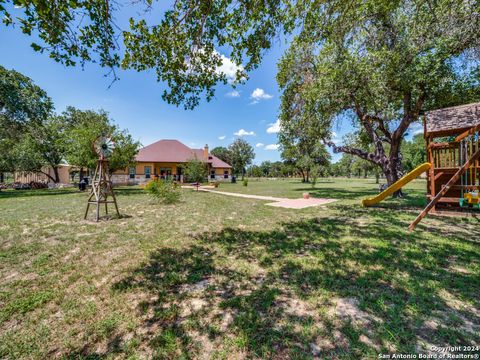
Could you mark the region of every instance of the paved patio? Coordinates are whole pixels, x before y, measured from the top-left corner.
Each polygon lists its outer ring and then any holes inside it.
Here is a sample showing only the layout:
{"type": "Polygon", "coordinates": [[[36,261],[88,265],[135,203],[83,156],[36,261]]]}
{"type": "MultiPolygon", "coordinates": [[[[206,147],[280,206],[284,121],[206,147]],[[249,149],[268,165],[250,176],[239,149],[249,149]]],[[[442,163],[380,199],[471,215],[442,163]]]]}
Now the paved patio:
{"type": "Polygon", "coordinates": [[[323,205],[337,201],[336,199],[318,198],[312,198],[306,199],[302,198],[296,199],[283,198],[267,196],[244,194],[228,192],[213,190],[209,188],[200,187],[199,191],[202,191],[220,194],[230,196],[263,200],[272,201],[274,202],[270,203],[264,204],[270,206],[279,207],[295,209],[300,209],[310,207],[323,205]]]}

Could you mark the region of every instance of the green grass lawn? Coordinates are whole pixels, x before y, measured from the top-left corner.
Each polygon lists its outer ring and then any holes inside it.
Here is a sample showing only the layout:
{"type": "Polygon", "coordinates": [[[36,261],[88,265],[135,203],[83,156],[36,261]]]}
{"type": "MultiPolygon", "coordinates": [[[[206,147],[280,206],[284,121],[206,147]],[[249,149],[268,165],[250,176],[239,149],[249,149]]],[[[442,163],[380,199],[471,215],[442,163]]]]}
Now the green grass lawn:
{"type": "Polygon", "coordinates": [[[240,359],[245,358],[343,358],[347,359],[376,358],[377,353],[429,351],[431,346],[479,344],[480,340],[480,250],[479,221],[475,218],[427,216],[412,234],[406,229],[424,205],[425,182],[420,180],[407,186],[405,200],[389,200],[374,208],[361,208],[360,199],[378,192],[373,180],[343,179],[319,181],[316,188],[291,180],[250,181],[247,187],[237,184],[221,184],[219,190],[294,198],[307,191],[314,196],[340,199],[333,204],[299,210],[269,207],[262,201],[184,190],[181,203],[174,205],[156,205],[137,187],[117,189],[121,218],[97,223],[82,220],[88,194],[67,190],[1,191],[0,199],[0,358],[168,358],[240,359]]]}

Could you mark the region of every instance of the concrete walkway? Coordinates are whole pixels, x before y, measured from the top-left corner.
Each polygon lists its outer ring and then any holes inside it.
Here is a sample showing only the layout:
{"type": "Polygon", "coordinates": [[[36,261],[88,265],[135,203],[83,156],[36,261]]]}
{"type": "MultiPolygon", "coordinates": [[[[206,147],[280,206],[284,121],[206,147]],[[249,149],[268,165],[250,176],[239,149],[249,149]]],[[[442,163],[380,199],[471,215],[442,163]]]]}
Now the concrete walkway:
{"type": "Polygon", "coordinates": [[[236,197],[256,199],[260,200],[275,201],[272,203],[268,203],[264,205],[278,207],[298,209],[315,206],[323,205],[337,201],[336,199],[316,198],[312,198],[306,199],[302,198],[296,199],[283,198],[267,196],[254,195],[237,193],[218,191],[200,187],[199,191],[209,192],[219,194],[236,197]]]}

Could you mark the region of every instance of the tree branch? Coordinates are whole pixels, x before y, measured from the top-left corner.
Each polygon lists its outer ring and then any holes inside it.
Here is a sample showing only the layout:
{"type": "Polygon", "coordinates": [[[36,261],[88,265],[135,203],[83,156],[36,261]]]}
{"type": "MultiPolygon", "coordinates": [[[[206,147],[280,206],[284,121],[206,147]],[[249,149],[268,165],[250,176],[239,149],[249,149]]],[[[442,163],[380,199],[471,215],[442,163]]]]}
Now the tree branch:
{"type": "Polygon", "coordinates": [[[420,95],[419,95],[415,104],[412,110],[411,102],[411,98],[408,96],[404,97],[404,115],[399,125],[392,135],[392,141],[397,142],[401,139],[411,123],[417,119],[419,115],[425,101],[425,97],[426,97],[424,88],[422,89],[420,95]]]}
{"type": "Polygon", "coordinates": [[[349,154],[354,155],[380,166],[382,165],[380,160],[380,156],[378,154],[370,153],[364,150],[344,145],[338,146],[333,142],[325,139],[323,141],[325,145],[329,146],[333,149],[334,153],[340,153],[340,152],[349,154]]]}
{"type": "Polygon", "coordinates": [[[49,174],[41,170],[36,170],[32,172],[40,173],[46,176],[50,179],[55,183],[56,182],[55,178],[54,178],[49,174]]]}

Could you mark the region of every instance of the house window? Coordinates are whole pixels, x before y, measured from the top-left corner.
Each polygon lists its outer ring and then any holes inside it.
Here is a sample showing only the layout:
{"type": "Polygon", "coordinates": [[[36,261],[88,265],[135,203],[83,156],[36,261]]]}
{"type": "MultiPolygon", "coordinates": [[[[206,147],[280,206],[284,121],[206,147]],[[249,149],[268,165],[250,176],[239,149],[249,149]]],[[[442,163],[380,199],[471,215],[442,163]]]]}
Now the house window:
{"type": "Polygon", "coordinates": [[[136,171],[135,166],[131,166],[130,168],[129,166],[129,177],[130,179],[134,179],[136,174],[136,171]]]}
{"type": "Polygon", "coordinates": [[[229,171],[227,170],[225,170],[224,173],[224,179],[228,179],[229,175],[229,171]]]}
{"type": "Polygon", "coordinates": [[[151,177],[151,167],[149,166],[145,166],[144,168],[145,178],[147,178],[147,179],[151,177]]]}
{"type": "Polygon", "coordinates": [[[210,177],[211,179],[215,179],[215,170],[211,170],[210,177]]]}

